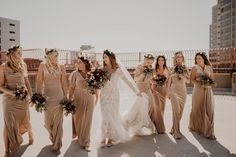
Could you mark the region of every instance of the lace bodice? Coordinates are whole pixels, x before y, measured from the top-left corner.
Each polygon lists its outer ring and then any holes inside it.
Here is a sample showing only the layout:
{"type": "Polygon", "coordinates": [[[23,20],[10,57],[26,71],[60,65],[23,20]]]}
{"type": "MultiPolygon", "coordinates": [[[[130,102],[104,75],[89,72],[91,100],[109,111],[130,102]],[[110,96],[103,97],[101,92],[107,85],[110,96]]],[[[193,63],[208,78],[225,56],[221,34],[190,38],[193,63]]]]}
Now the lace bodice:
{"type": "Polygon", "coordinates": [[[101,97],[103,94],[103,96],[107,95],[114,94],[113,92],[118,92],[118,83],[119,79],[122,79],[131,89],[134,93],[135,93],[139,92],[137,90],[132,84],[125,76],[122,72],[120,68],[119,68],[113,73],[112,73],[110,81],[108,81],[105,85],[103,89],[102,87],[101,93],[101,97]]]}

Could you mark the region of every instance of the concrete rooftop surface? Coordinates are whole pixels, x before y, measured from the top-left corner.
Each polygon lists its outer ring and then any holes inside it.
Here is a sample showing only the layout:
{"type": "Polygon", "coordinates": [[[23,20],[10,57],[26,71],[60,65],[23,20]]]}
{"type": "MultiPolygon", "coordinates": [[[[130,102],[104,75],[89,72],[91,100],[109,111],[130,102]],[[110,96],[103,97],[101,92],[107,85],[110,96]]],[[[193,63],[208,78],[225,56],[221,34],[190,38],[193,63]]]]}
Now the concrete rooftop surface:
{"type": "MultiPolygon", "coordinates": [[[[92,143],[91,145],[92,151],[88,153],[82,149],[80,147],[77,143],[76,139],[72,139],[72,125],[71,116],[64,117],[63,127],[64,131],[63,138],[63,144],[60,155],[55,155],[51,153],[50,148],[51,143],[49,139],[48,133],[44,127],[44,114],[35,111],[34,107],[30,108],[31,116],[31,120],[34,136],[34,141],[33,145],[28,146],[28,134],[23,135],[24,141],[17,155],[17,156],[28,157],[52,157],[56,156],[63,157],[138,157],[212,157],[236,157],[236,97],[234,96],[215,95],[215,132],[217,139],[216,141],[208,140],[197,134],[188,131],[188,125],[191,106],[191,94],[188,94],[187,101],[185,105],[184,114],[181,123],[181,129],[184,137],[180,140],[175,140],[169,133],[172,123],[172,113],[170,101],[168,99],[167,101],[165,113],[165,121],[167,133],[163,135],[154,135],[139,137],[134,137],[129,141],[125,143],[121,143],[108,148],[100,148],[99,144],[100,126],[101,119],[100,110],[100,103],[95,108],[94,113],[91,139],[92,143]]],[[[135,98],[133,92],[122,89],[120,93],[121,95],[121,100],[120,109],[122,115],[129,110],[135,98]]],[[[1,133],[0,144],[0,156],[4,156],[4,145],[2,136],[3,124],[2,107],[1,105],[0,110],[1,117],[0,120],[0,129],[1,133]]],[[[0,104],[2,105],[2,95],[0,95],[0,104]]]]}

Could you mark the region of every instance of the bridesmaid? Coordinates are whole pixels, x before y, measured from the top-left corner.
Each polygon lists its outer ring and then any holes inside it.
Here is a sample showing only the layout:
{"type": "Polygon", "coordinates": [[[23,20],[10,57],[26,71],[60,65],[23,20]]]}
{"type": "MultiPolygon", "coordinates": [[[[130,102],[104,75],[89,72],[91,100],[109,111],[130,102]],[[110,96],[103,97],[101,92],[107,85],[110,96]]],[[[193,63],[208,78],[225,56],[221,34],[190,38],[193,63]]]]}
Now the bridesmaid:
{"type": "Polygon", "coordinates": [[[32,94],[31,86],[30,85],[27,74],[27,67],[25,63],[22,58],[22,48],[18,46],[14,46],[14,47],[9,49],[7,55],[7,59],[6,63],[2,64],[0,67],[0,89],[3,93],[3,103],[2,101],[3,109],[3,113],[4,127],[3,132],[5,148],[5,156],[9,155],[10,151],[14,152],[19,149],[20,146],[23,141],[22,134],[28,131],[29,137],[29,144],[33,144],[33,138],[32,134],[31,125],[29,121],[29,98],[32,94]],[[17,88],[17,85],[25,86],[29,94],[24,100],[20,100],[15,98],[14,92],[17,88]]]}
{"type": "Polygon", "coordinates": [[[167,92],[169,96],[171,102],[172,108],[172,115],[173,123],[172,128],[170,132],[170,134],[172,134],[175,139],[181,139],[180,124],[180,120],[181,120],[187,95],[186,83],[189,83],[190,81],[189,75],[188,72],[184,75],[182,74],[176,74],[174,71],[175,67],[177,66],[184,65],[184,57],[182,51],[178,51],[180,52],[176,52],[174,56],[174,67],[171,72],[170,78],[168,82],[168,86],[167,88],[169,92],[167,92]]]}
{"type": "Polygon", "coordinates": [[[214,133],[214,98],[213,94],[212,89],[211,87],[204,87],[199,84],[198,80],[200,76],[205,74],[209,76],[214,81],[214,77],[212,68],[208,59],[207,58],[206,54],[203,52],[201,52],[196,54],[195,59],[195,63],[196,65],[192,68],[191,75],[191,81],[194,85],[192,96],[192,108],[190,116],[189,128],[191,131],[195,131],[207,138],[210,139],[214,140],[216,139],[214,133]]]}
{"type": "MultiPolygon", "coordinates": [[[[154,61],[154,56],[151,54],[146,54],[145,56],[144,54],[144,59],[143,63],[137,66],[134,72],[134,79],[140,92],[143,92],[147,94],[149,99],[149,114],[152,112],[150,111],[152,107],[153,101],[152,94],[150,88],[150,81],[152,77],[153,73],[153,70],[152,65],[154,61]],[[144,72],[145,68],[150,68],[150,72],[148,73],[146,73],[144,72]]],[[[151,132],[151,133],[155,133],[156,130],[153,124],[149,126],[148,127],[151,132]]],[[[143,135],[143,133],[141,132],[137,132],[136,135],[143,135]]],[[[151,117],[150,118],[152,121],[151,117]]]]}
{"type": "Polygon", "coordinates": [[[147,94],[149,93],[149,89],[150,85],[149,82],[152,76],[152,72],[148,73],[145,74],[144,72],[144,68],[147,67],[149,67],[152,71],[152,65],[154,60],[154,56],[151,54],[146,54],[144,57],[144,62],[142,64],[138,65],[134,72],[134,79],[140,91],[141,92],[145,92],[147,94]]]}
{"type": "Polygon", "coordinates": [[[165,132],[164,117],[164,113],[166,101],[167,83],[168,78],[169,76],[169,72],[166,63],[166,58],[163,56],[158,56],[156,60],[156,64],[155,68],[154,75],[163,75],[167,78],[163,86],[158,86],[155,82],[151,81],[151,86],[153,101],[153,103],[151,111],[150,116],[156,128],[157,133],[160,134],[164,134],[165,132]]]}
{"type": "Polygon", "coordinates": [[[41,63],[38,70],[36,87],[37,89],[37,93],[44,93],[47,97],[47,110],[45,113],[45,128],[48,130],[50,138],[53,144],[52,145],[52,152],[56,154],[60,154],[60,149],[62,146],[62,142],[63,130],[62,126],[63,122],[63,112],[62,108],[59,103],[62,99],[67,97],[67,93],[66,72],[65,68],[63,65],[59,65],[58,60],[58,51],[55,49],[47,50],[46,48],[46,59],[45,63],[41,63]]]}
{"type": "MultiPolygon", "coordinates": [[[[72,122],[73,138],[78,138],[78,141],[79,145],[83,147],[86,151],[90,151],[90,135],[92,122],[94,107],[96,103],[95,104],[95,96],[91,94],[86,83],[86,78],[87,74],[91,69],[89,61],[83,57],[78,57],[77,66],[77,70],[72,72],[70,77],[69,98],[71,99],[73,98],[75,102],[76,107],[76,111],[74,115],[72,117],[72,122]]],[[[98,93],[96,90],[96,102],[97,102],[98,93]]]]}

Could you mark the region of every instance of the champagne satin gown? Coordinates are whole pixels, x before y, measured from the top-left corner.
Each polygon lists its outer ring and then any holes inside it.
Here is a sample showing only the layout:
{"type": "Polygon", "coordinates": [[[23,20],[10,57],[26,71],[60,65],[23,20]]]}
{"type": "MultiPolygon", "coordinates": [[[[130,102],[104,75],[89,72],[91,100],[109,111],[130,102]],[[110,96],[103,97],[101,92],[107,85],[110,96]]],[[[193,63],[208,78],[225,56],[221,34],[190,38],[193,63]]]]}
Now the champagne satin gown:
{"type": "MultiPolygon", "coordinates": [[[[17,99],[15,96],[11,96],[3,94],[3,100],[2,104],[3,106],[3,110],[4,130],[3,128],[4,136],[4,143],[9,146],[10,151],[14,151],[18,150],[20,146],[23,141],[22,135],[26,132],[31,129],[31,126],[29,120],[29,107],[30,99],[28,95],[26,99],[22,100],[17,99]]],[[[7,64],[3,64],[4,72],[4,76],[0,76],[1,77],[5,77],[5,86],[7,89],[15,91],[17,89],[17,85],[21,86],[25,86],[25,82],[23,78],[27,76],[27,73],[24,74],[20,72],[14,72],[7,64]]]]}
{"type": "MultiPolygon", "coordinates": [[[[170,134],[172,134],[174,138],[179,139],[181,138],[180,123],[182,117],[185,104],[187,96],[186,82],[175,73],[172,71],[170,78],[171,83],[170,88],[170,99],[172,107],[172,115],[173,123],[172,128],[170,132],[170,134]]],[[[187,74],[188,76],[190,75],[188,74],[187,74]]]]}
{"type": "MultiPolygon", "coordinates": [[[[211,87],[203,87],[199,84],[194,84],[194,86],[192,96],[192,108],[190,116],[189,128],[191,131],[195,131],[207,138],[211,139],[215,139],[214,130],[214,97],[213,92],[211,87]]],[[[209,66],[205,65],[204,71],[200,66],[196,65],[194,68],[196,68],[196,79],[197,79],[202,75],[205,73],[209,73],[207,74],[213,73],[211,66],[209,66]]]]}
{"type": "Polygon", "coordinates": [[[153,103],[151,111],[152,111],[150,115],[151,115],[151,118],[156,128],[157,133],[161,134],[165,133],[166,128],[165,130],[164,117],[164,113],[166,102],[166,91],[168,75],[168,71],[166,68],[163,73],[159,73],[155,71],[154,74],[155,75],[162,74],[160,75],[165,75],[166,79],[167,78],[163,86],[156,85],[155,82],[151,81],[152,82],[151,89],[152,93],[153,103]]]}
{"type": "Polygon", "coordinates": [[[49,72],[45,65],[43,65],[44,81],[44,93],[47,97],[46,104],[47,102],[47,109],[45,113],[45,127],[49,133],[49,135],[50,139],[53,144],[52,146],[52,150],[57,151],[59,151],[62,146],[63,126],[62,128],[63,122],[63,110],[60,104],[59,105],[60,101],[64,98],[64,96],[61,84],[61,68],[57,69],[54,74],[49,73],[49,72]]]}
{"type": "Polygon", "coordinates": [[[75,88],[74,97],[75,104],[76,108],[76,112],[75,113],[72,117],[72,122],[73,138],[78,138],[78,143],[82,146],[86,147],[90,146],[90,138],[92,122],[93,114],[95,103],[95,96],[91,94],[90,95],[86,81],[78,71],[73,71],[70,77],[70,84],[75,88]]]}

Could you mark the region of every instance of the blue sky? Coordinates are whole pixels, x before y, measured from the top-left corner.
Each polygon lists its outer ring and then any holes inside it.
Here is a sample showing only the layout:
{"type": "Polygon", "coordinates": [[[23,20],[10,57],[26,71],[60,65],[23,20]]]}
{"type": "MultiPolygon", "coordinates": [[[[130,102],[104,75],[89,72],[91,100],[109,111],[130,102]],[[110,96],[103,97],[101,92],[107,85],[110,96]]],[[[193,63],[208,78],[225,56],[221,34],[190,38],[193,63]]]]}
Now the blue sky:
{"type": "Polygon", "coordinates": [[[211,7],[216,4],[216,0],[115,0],[57,0],[41,0],[37,1],[31,0],[0,0],[0,16],[3,17],[17,19],[21,21],[21,45],[25,48],[34,48],[55,47],[65,49],[78,49],[83,44],[90,44],[95,46],[97,52],[108,48],[114,51],[123,52],[158,50],[189,49],[201,49],[209,47],[209,25],[211,22],[211,7]]]}

